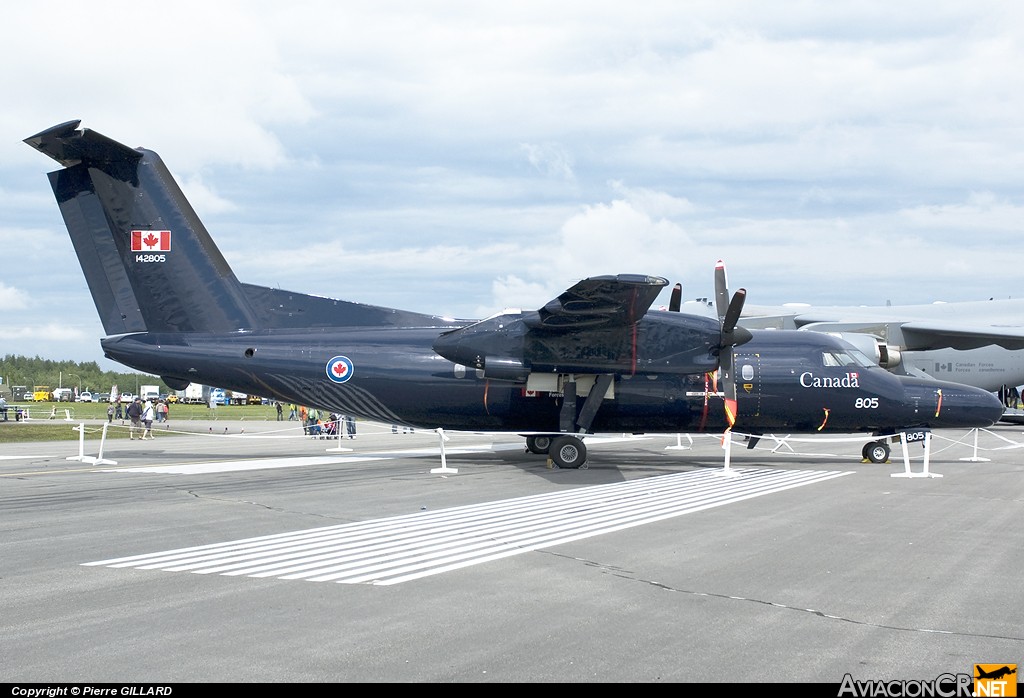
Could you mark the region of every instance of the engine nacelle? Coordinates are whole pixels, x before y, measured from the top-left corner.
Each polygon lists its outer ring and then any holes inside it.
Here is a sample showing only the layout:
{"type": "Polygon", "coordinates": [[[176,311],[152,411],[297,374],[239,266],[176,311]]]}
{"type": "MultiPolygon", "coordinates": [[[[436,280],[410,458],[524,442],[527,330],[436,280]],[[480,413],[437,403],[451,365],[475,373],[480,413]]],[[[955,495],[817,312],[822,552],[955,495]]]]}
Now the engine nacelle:
{"type": "Polygon", "coordinates": [[[874,361],[882,368],[891,369],[901,364],[902,358],[899,349],[885,343],[873,335],[862,333],[844,332],[830,333],[851,344],[874,361]]]}
{"type": "Polygon", "coordinates": [[[515,358],[505,357],[485,357],[483,361],[482,369],[486,378],[511,381],[518,383],[525,383],[530,373],[529,368],[524,365],[523,362],[515,358]]]}

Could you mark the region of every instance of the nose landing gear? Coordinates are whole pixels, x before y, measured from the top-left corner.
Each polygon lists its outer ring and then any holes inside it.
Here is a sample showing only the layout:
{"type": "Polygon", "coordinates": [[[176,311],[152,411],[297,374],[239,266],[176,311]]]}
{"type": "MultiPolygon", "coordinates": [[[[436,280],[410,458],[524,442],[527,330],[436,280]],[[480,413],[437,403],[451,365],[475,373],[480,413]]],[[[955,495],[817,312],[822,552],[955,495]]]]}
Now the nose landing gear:
{"type": "Polygon", "coordinates": [[[887,462],[891,452],[888,444],[883,440],[866,443],[862,450],[862,455],[865,461],[878,464],[887,462]]]}

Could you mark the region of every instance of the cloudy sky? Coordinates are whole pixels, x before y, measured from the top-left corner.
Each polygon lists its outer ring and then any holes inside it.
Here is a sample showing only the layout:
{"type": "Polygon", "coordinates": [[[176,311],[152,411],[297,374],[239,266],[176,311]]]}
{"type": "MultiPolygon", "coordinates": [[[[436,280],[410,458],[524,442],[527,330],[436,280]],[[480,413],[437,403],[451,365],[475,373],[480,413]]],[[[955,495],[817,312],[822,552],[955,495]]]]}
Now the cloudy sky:
{"type": "Polygon", "coordinates": [[[286,2],[57,2],[5,6],[0,44],[0,353],[101,362],[102,329],[45,175],[57,165],[21,140],[70,118],[125,144],[156,150],[170,167],[240,279],[247,282],[380,305],[464,317],[482,317],[505,307],[538,307],[581,278],[600,274],[647,273],[683,283],[685,299],[712,295],[714,264],[725,260],[731,286],[748,288],[748,303],[894,304],[1021,297],[1024,267],[1024,4],[1009,2],[727,2],[286,2]]]}

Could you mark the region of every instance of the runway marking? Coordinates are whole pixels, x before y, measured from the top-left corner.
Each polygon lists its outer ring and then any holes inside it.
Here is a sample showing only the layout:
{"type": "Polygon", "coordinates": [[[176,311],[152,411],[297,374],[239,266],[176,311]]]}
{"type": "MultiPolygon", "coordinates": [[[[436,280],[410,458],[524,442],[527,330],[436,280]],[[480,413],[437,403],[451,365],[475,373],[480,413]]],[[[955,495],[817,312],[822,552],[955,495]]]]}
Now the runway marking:
{"type": "Polygon", "coordinates": [[[523,553],[630,528],[852,474],[848,472],[736,469],[737,477],[724,477],[721,471],[693,471],[468,506],[266,536],[87,563],[83,566],[144,569],[355,584],[393,585],[523,553]]]}

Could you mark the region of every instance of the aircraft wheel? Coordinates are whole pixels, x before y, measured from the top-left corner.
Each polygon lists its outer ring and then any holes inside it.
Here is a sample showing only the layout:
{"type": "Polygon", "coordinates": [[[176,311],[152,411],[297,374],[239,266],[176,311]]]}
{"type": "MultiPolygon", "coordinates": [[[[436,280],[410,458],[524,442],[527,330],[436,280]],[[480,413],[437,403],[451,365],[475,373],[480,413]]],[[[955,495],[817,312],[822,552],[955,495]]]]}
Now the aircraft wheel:
{"type": "Polygon", "coordinates": [[[871,442],[864,447],[864,455],[870,462],[880,464],[888,461],[890,454],[890,448],[885,442],[880,440],[880,441],[871,442]]]}
{"type": "Polygon", "coordinates": [[[553,439],[550,436],[543,435],[539,436],[530,436],[526,437],[526,445],[529,452],[542,455],[549,453],[550,447],[553,439]]]}
{"type": "Polygon", "coordinates": [[[559,468],[570,469],[578,469],[586,462],[587,454],[586,448],[581,439],[573,436],[564,436],[553,439],[548,453],[552,460],[559,468]]]}

